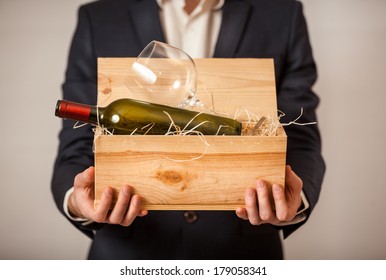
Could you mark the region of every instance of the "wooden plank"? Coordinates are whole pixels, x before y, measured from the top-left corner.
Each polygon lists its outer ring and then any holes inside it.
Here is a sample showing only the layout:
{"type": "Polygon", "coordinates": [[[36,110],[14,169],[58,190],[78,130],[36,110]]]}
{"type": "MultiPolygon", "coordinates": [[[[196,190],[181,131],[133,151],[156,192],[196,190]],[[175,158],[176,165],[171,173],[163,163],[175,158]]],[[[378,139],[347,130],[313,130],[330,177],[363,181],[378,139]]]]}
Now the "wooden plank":
{"type": "MultiPolygon", "coordinates": [[[[198,85],[197,86],[197,97],[205,104],[209,107],[214,107],[217,112],[225,114],[229,116],[234,116],[238,109],[247,110],[251,112],[258,112],[259,115],[266,116],[277,116],[277,109],[275,79],[272,59],[196,59],[195,63],[197,70],[198,85]]],[[[116,99],[127,98],[145,99],[146,96],[140,88],[136,88],[133,84],[133,72],[129,69],[135,58],[98,58],[98,106],[105,106],[116,99]]],[[[150,96],[148,101],[152,101],[150,96]]],[[[172,99],[175,97],[167,97],[172,99]]]]}
{"type": "Polygon", "coordinates": [[[286,136],[271,137],[225,136],[207,136],[204,143],[199,137],[191,136],[116,136],[102,135],[95,140],[96,157],[96,195],[98,199],[106,186],[112,186],[117,192],[125,183],[133,186],[136,193],[142,196],[144,200],[144,209],[190,209],[201,210],[205,209],[232,210],[244,204],[244,194],[246,187],[253,187],[257,178],[263,178],[269,182],[284,183],[284,173],[286,136]]]}

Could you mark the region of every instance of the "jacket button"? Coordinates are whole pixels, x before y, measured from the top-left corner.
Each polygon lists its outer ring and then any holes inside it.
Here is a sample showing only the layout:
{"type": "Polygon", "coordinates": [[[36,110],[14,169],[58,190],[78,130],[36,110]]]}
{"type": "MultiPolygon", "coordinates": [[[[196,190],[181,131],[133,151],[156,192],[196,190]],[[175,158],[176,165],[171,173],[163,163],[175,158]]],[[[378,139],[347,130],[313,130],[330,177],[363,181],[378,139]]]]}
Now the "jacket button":
{"type": "Polygon", "coordinates": [[[184,213],[184,217],[186,222],[191,224],[197,221],[198,217],[196,213],[193,211],[185,211],[184,213]]]}

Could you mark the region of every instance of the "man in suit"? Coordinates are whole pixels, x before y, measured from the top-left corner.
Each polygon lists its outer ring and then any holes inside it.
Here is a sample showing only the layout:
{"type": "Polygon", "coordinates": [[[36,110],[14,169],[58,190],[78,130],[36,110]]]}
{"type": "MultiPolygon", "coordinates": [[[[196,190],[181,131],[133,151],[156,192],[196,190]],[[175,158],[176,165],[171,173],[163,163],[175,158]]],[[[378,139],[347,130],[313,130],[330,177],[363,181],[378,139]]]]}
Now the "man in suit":
{"type": "MultiPolygon", "coordinates": [[[[286,237],[306,222],[318,200],[325,168],[321,152],[321,142],[317,125],[305,126],[290,125],[286,127],[288,139],[286,180],[284,189],[276,184],[272,185],[276,211],[270,209],[267,184],[263,181],[256,181],[256,188],[245,188],[245,207],[229,211],[141,211],[141,198],[131,194],[131,186],[123,186],[115,206],[109,211],[112,199],[112,190],[107,185],[98,208],[93,210],[92,202],[94,165],[92,149],[93,133],[89,126],[74,130],[72,121],[63,121],[59,149],[52,180],[52,191],[59,210],[78,228],[93,239],[89,259],[283,259],[283,253],[280,232],[286,237]]],[[[179,0],[116,0],[112,1],[98,1],[82,6],[79,10],[78,23],[71,47],[63,92],[64,99],[87,104],[96,104],[97,57],[135,57],[152,40],[165,41],[170,44],[181,48],[194,57],[274,58],[277,89],[278,109],[286,114],[281,122],[288,122],[295,119],[303,108],[301,121],[305,123],[317,121],[315,111],[320,101],[311,88],[316,80],[316,70],[301,4],[293,0],[179,0]]]]}

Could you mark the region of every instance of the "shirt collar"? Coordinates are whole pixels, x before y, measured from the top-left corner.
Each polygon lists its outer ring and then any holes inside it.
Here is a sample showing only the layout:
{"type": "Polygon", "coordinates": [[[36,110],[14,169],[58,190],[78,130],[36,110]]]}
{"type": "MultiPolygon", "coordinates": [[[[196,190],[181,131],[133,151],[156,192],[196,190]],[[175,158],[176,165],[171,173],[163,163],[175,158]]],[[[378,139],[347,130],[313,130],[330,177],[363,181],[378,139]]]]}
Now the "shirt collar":
{"type": "MultiPolygon", "coordinates": [[[[217,4],[214,4],[213,5],[212,9],[214,10],[218,10],[222,8],[224,4],[225,0],[218,0],[217,4]]],[[[165,3],[166,2],[173,1],[171,0],[156,0],[157,4],[162,10],[165,3]]],[[[213,0],[201,0],[201,2],[211,1],[213,0]]],[[[213,1],[213,3],[217,2],[215,1],[213,1]]]]}

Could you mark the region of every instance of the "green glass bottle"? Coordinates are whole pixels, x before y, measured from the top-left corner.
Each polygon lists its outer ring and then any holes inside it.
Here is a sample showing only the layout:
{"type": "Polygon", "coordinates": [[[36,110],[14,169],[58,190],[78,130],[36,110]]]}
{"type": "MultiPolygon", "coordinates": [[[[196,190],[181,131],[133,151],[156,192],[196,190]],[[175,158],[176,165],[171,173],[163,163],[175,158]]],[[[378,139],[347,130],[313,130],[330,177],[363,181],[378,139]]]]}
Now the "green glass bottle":
{"type": "Polygon", "coordinates": [[[181,130],[185,132],[191,130],[200,132],[205,135],[241,135],[242,124],[234,119],[206,113],[201,113],[189,110],[162,105],[133,99],[119,99],[104,107],[98,107],[76,103],[64,100],[59,100],[56,105],[55,115],[61,118],[70,119],[101,126],[113,134],[125,135],[136,134],[163,135],[169,132],[176,131],[176,126],[181,130]],[[172,120],[175,126],[171,126],[172,120]]]}

